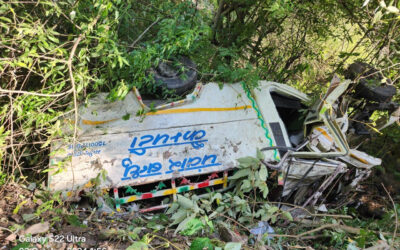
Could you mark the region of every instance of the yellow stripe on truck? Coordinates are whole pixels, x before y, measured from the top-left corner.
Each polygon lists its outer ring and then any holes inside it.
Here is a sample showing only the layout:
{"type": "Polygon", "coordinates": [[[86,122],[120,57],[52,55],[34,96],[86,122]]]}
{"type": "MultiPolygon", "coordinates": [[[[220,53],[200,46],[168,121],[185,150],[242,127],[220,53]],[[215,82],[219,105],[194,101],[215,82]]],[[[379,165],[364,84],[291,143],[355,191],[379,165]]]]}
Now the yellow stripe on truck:
{"type": "Polygon", "coordinates": [[[324,137],[328,139],[328,140],[332,142],[333,140],[333,138],[329,135],[328,134],[325,130],[320,127],[318,127],[315,129],[322,133],[324,137]]]}
{"type": "Polygon", "coordinates": [[[116,118],[116,119],[107,120],[103,121],[96,121],[86,120],[82,120],[82,123],[86,125],[98,125],[103,124],[114,121],[118,120],[120,118],[116,118]]]}
{"type": "Polygon", "coordinates": [[[210,112],[227,111],[231,111],[247,109],[251,108],[251,106],[247,106],[230,107],[224,108],[192,108],[174,109],[160,110],[158,111],[146,113],[146,115],[152,115],[171,114],[183,113],[202,112],[210,112]]]}
{"type": "MultiPolygon", "coordinates": [[[[244,106],[233,107],[221,108],[192,108],[172,109],[160,110],[158,111],[146,113],[146,115],[153,115],[172,114],[184,113],[201,112],[212,112],[227,111],[231,111],[249,109],[252,107],[248,105],[244,106]]],[[[99,125],[118,120],[120,118],[118,118],[114,119],[101,121],[94,121],[82,119],[82,123],[86,125],[99,125]]]]}
{"type": "Polygon", "coordinates": [[[364,159],[361,158],[352,153],[350,153],[350,156],[359,161],[365,164],[369,164],[369,162],[364,159]]]}

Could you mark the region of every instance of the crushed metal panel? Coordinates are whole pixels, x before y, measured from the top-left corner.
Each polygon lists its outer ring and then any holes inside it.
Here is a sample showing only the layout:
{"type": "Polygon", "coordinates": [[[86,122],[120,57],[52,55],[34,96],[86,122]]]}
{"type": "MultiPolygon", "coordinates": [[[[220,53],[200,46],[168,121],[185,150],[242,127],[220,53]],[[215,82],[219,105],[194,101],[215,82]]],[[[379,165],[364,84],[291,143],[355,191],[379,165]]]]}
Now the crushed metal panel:
{"type": "MultiPolygon", "coordinates": [[[[55,174],[49,173],[49,186],[51,190],[70,190],[80,187],[99,174],[104,169],[108,174],[105,182],[101,183],[101,187],[117,187],[129,185],[136,185],[185,176],[209,173],[226,170],[237,166],[236,159],[247,156],[256,155],[256,148],[264,147],[269,144],[265,137],[265,131],[239,83],[226,86],[221,90],[216,83],[209,83],[203,87],[200,95],[194,102],[173,108],[160,110],[150,113],[143,119],[134,115],[143,107],[132,93],[123,100],[112,103],[108,103],[105,99],[105,95],[100,95],[86,107],[80,108],[79,133],[74,153],[72,145],[59,141],[53,142],[52,149],[56,154],[51,159],[51,166],[56,166],[60,161],[65,161],[65,167],[63,172],[55,174]],[[131,114],[129,120],[120,119],[127,114],[131,114]]],[[[273,152],[269,151],[264,153],[267,161],[273,159],[273,152]]]]}
{"type": "MultiPolygon", "coordinates": [[[[340,164],[340,162],[328,162],[321,160],[318,161],[314,160],[306,160],[302,159],[298,160],[296,159],[292,161],[291,160],[290,165],[291,165],[289,175],[288,173],[288,178],[292,179],[296,179],[298,180],[303,178],[307,180],[315,180],[327,175],[332,174],[340,164]],[[306,172],[308,176],[304,176],[306,172]]],[[[283,166],[283,171],[286,175],[289,163],[289,162],[283,166]]]]}

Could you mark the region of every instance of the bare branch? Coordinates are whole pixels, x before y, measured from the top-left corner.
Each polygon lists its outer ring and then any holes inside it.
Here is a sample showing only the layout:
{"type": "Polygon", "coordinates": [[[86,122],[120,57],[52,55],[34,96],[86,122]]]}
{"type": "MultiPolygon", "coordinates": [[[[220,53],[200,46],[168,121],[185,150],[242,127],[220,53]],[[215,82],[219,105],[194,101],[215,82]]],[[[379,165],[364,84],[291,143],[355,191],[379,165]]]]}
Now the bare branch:
{"type": "Polygon", "coordinates": [[[155,21],[143,31],[135,41],[130,45],[128,46],[131,48],[133,48],[136,43],[143,37],[145,33],[147,33],[150,28],[159,22],[160,18],[158,16],[156,20],[157,21],[155,21]]]}
{"type": "Polygon", "coordinates": [[[48,94],[33,92],[18,90],[8,90],[0,88],[0,92],[4,93],[13,94],[20,94],[31,95],[45,97],[58,97],[66,95],[72,92],[73,92],[73,90],[72,88],[64,92],[56,94],[48,94]]]}
{"type": "Polygon", "coordinates": [[[390,200],[393,206],[395,217],[395,228],[393,233],[393,237],[391,245],[391,249],[392,247],[394,250],[393,246],[397,233],[398,223],[398,219],[397,210],[394,202],[390,194],[382,182],[381,185],[382,185],[390,200]]]}

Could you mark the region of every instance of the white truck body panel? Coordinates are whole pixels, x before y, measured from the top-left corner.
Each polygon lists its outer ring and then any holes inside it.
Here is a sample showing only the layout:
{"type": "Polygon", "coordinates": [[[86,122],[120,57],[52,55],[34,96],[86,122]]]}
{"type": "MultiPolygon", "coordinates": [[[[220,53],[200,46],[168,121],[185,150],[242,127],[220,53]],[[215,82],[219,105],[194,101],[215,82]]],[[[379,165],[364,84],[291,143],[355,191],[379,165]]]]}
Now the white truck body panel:
{"type": "MultiPolygon", "coordinates": [[[[103,188],[137,185],[181,177],[215,172],[233,168],[237,165],[236,159],[247,156],[256,156],[256,148],[261,148],[275,144],[273,133],[269,133],[270,141],[266,136],[266,130],[262,127],[261,122],[252,102],[240,84],[226,84],[221,90],[217,83],[209,83],[204,85],[196,99],[183,105],[148,113],[143,119],[135,114],[144,107],[139,98],[132,92],[123,100],[110,103],[106,99],[106,94],[101,94],[90,100],[88,105],[79,109],[78,132],[74,153],[72,142],[55,141],[52,146],[53,155],[49,164],[55,169],[63,162],[64,171],[57,173],[51,171],[49,175],[49,186],[51,190],[73,190],[83,186],[92,178],[96,178],[103,169],[107,174],[106,181],[100,184],[103,188]],[[130,119],[121,119],[128,114],[130,119]]],[[[267,121],[264,126],[271,132],[268,123],[277,122],[281,124],[281,130],[285,129],[268,91],[273,88],[306,101],[305,95],[289,86],[270,82],[260,82],[260,86],[255,95],[263,118],[267,121]]],[[[274,151],[265,151],[265,160],[274,161],[274,151]]],[[[290,145],[286,133],[284,133],[286,143],[290,145]]]]}

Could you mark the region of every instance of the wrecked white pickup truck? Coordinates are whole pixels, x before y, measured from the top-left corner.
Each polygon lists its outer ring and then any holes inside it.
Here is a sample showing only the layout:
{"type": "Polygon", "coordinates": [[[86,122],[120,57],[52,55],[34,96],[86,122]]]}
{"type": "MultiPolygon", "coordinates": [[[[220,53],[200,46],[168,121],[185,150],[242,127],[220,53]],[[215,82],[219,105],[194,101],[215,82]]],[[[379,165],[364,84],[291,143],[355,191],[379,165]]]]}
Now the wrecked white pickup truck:
{"type": "MultiPolygon", "coordinates": [[[[121,210],[127,203],[167,196],[176,199],[177,193],[214,186],[223,189],[228,187],[228,178],[235,168],[238,158],[256,155],[256,148],[261,149],[265,156],[264,163],[270,168],[280,172],[279,184],[284,185],[283,196],[290,195],[296,190],[321,177],[325,178],[314,194],[308,198],[304,205],[313,204],[338,174],[345,172],[349,165],[356,167],[358,172],[355,182],[369,174],[371,168],[382,161],[354,149],[350,149],[345,134],[350,126],[345,112],[339,112],[346,104],[344,94],[350,85],[350,80],[341,81],[334,77],[326,94],[312,108],[305,105],[309,100],[306,95],[287,85],[271,82],[261,81],[258,88],[250,91],[244,84],[225,84],[222,90],[217,83],[197,84],[193,92],[180,101],[164,104],[151,109],[143,101],[138,91],[134,88],[122,101],[110,102],[106,99],[107,93],[101,94],[89,100],[89,105],[80,107],[76,143],[57,140],[52,145],[52,155],[50,161],[49,188],[54,191],[63,191],[64,198],[73,200],[77,198],[79,192],[92,185],[90,181],[102,174],[98,187],[113,192],[117,211],[121,210]]],[[[168,207],[169,203],[139,210],[143,212],[168,207]]]]}

